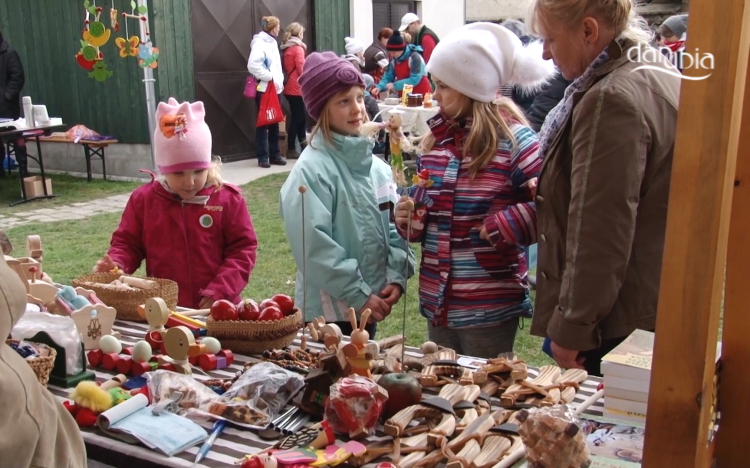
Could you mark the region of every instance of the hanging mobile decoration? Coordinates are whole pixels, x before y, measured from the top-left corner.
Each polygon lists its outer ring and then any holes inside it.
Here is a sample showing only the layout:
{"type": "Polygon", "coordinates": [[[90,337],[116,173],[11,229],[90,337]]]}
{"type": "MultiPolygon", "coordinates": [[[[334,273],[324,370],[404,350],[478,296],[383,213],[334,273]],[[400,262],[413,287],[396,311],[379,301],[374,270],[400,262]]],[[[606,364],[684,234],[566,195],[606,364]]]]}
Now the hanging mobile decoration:
{"type": "Polygon", "coordinates": [[[118,11],[115,9],[114,0],[112,0],[112,2],[110,12],[110,19],[111,27],[115,32],[119,32],[120,28],[118,15],[118,11]]]}
{"type": "MultiPolygon", "coordinates": [[[[145,41],[139,41],[140,44],[136,44],[137,48],[138,64],[143,68],[157,68],[158,64],[157,61],[159,57],[159,49],[153,46],[151,42],[150,33],[148,23],[148,9],[146,5],[137,6],[135,0],[131,0],[131,13],[129,14],[123,12],[122,15],[126,22],[126,32],[127,30],[127,19],[135,19],[144,22],[145,26],[145,41]]],[[[123,55],[123,51],[121,48],[120,55],[124,57],[130,55],[134,56],[137,54],[132,54],[129,49],[126,55],[123,55]]],[[[128,48],[133,44],[133,40],[136,36],[130,38],[128,48]]]]}
{"type": "Polygon", "coordinates": [[[102,8],[96,6],[95,1],[93,4],[88,0],[84,0],[85,17],[84,28],[82,32],[81,49],[76,55],[76,62],[85,70],[89,72],[88,76],[100,82],[104,81],[112,76],[113,72],[107,69],[107,65],[103,62],[104,56],[100,49],[104,45],[108,42],[111,36],[111,30],[107,28],[100,20],[102,8]],[[93,15],[94,21],[90,21],[93,15]]]}

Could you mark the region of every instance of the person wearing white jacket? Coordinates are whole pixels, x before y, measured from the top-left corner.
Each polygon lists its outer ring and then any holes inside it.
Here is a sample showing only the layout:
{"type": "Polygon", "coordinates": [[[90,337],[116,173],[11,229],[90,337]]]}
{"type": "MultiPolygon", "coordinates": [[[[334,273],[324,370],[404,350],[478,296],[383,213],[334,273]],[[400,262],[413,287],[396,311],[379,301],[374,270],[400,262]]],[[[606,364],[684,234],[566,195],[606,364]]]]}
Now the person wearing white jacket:
{"type": "MultiPolygon", "coordinates": [[[[262,31],[255,35],[251,43],[251,50],[247,65],[249,73],[254,76],[259,83],[256,96],[256,106],[259,110],[261,100],[268,87],[269,82],[273,81],[277,94],[281,94],[284,86],[284,79],[281,60],[278,45],[276,38],[281,30],[280,20],[274,16],[267,16],[262,19],[262,31]]],[[[270,125],[256,128],[256,150],[259,167],[270,168],[271,164],[278,165],[286,165],[286,160],[282,157],[279,147],[279,124],[270,125]]]]}

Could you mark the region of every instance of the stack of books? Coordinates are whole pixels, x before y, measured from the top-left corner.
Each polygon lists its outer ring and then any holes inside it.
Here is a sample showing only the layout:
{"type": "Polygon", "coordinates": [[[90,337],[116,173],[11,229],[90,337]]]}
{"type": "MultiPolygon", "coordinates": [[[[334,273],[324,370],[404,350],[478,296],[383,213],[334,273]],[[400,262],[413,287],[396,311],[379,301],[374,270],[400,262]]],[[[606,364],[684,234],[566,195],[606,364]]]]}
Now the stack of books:
{"type": "Polygon", "coordinates": [[[630,336],[602,359],[601,367],[604,383],[604,417],[639,423],[645,423],[650,382],[654,340],[654,333],[636,329],[630,336]]]}

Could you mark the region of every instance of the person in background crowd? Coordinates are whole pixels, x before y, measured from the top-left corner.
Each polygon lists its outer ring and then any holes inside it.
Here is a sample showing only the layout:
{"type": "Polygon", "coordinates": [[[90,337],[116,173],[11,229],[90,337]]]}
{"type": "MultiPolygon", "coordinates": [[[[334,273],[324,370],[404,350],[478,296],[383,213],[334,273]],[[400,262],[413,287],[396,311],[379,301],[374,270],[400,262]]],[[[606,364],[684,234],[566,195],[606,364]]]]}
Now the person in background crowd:
{"type": "Polygon", "coordinates": [[[365,59],[364,55],[365,49],[365,45],[359,39],[351,37],[345,37],[345,46],[346,54],[341,57],[351,62],[360,73],[365,65],[365,59]]]}
{"type": "MultiPolygon", "coordinates": [[[[0,412],[4,415],[0,419],[0,453],[5,454],[0,466],[7,467],[51,467],[82,468],[87,466],[87,454],[82,435],[73,417],[49,390],[42,386],[30,364],[15,350],[3,342],[0,346],[0,412]]],[[[7,337],[26,311],[27,303],[25,288],[17,273],[9,267],[3,257],[0,261],[0,336],[7,337]]]]}
{"type": "MultiPolygon", "coordinates": [[[[284,89],[284,78],[278,44],[276,40],[281,28],[279,18],[272,16],[265,16],[261,22],[262,31],[255,35],[251,43],[251,50],[247,65],[248,71],[260,82],[255,100],[257,109],[259,110],[262,97],[266,91],[269,82],[273,81],[277,93],[281,94],[284,89]]],[[[280,152],[279,143],[279,123],[256,128],[256,149],[259,167],[270,168],[271,164],[285,166],[286,161],[280,152]]]]}
{"type": "MultiPolygon", "coordinates": [[[[382,116],[379,109],[377,101],[368,90],[374,87],[375,83],[372,77],[368,74],[363,74],[363,78],[365,83],[365,98],[364,96],[365,107],[370,121],[378,122],[382,122],[382,116]]],[[[385,131],[381,130],[378,134],[376,140],[375,145],[373,149],[373,153],[379,155],[384,155],[385,151],[385,131]]]]}
{"type": "Polygon", "coordinates": [[[295,146],[298,141],[302,150],[306,145],[306,124],[307,114],[302,97],[298,79],[303,69],[305,58],[306,45],[303,41],[305,29],[298,23],[294,22],[287,27],[282,38],[282,44],[280,48],[282,52],[282,66],[286,79],[284,86],[284,95],[289,103],[291,114],[287,129],[288,155],[295,158],[299,155],[296,151],[295,146]]]}
{"type": "Polygon", "coordinates": [[[407,13],[402,17],[399,31],[409,33],[413,38],[413,44],[420,47],[425,63],[429,63],[430,58],[434,49],[439,42],[439,38],[433,31],[423,24],[418,16],[413,13],[407,13]]]}
{"type": "Polygon", "coordinates": [[[108,272],[118,268],[129,274],[135,273],[145,259],[147,276],[174,280],[178,286],[178,306],[196,309],[210,308],[214,301],[225,299],[235,304],[240,301],[240,294],[247,284],[256,260],[257,240],[247,206],[239,188],[222,180],[219,169],[220,161],[211,161],[212,135],[205,121],[205,111],[202,101],[179,103],[171,97],[168,103],[160,102],[156,112],[157,127],[153,135],[155,161],[161,176],[137,188],[129,198],[118,227],[113,234],[108,252],[94,267],[94,272],[108,272]]]}
{"type": "Polygon", "coordinates": [[[365,65],[362,71],[372,76],[376,84],[380,81],[389,62],[386,47],[388,40],[393,35],[393,30],[386,27],[379,31],[377,38],[364,52],[365,65]]]}
{"type": "MultiPolygon", "coordinates": [[[[21,109],[21,94],[25,81],[24,69],[19,55],[10,45],[0,31],[0,118],[6,118],[16,120],[22,116],[21,109]]],[[[15,156],[18,167],[19,175],[22,179],[28,175],[28,162],[25,141],[22,137],[15,140],[15,156]]]]}
{"type": "Polygon", "coordinates": [[[553,61],[565,79],[572,80],[561,102],[548,114],[540,133],[540,152],[545,162],[538,181],[536,200],[539,247],[535,311],[531,329],[532,334],[549,338],[552,358],[563,368],[582,368],[592,375],[600,375],[600,359],[637,329],[655,330],[680,85],[680,77],[648,69],[634,70],[641,65],[629,59],[634,48],[658,58],[648,64],[666,71],[673,67],[649,46],[653,34],[636,14],[632,0],[534,0],[530,23],[544,41],[544,58],[553,61]]]}
{"type": "Polygon", "coordinates": [[[367,309],[372,310],[371,323],[366,327],[371,339],[375,337],[377,323],[387,317],[403,292],[408,278],[413,274],[414,258],[407,244],[398,234],[391,220],[392,208],[398,200],[390,166],[372,153],[373,145],[369,138],[360,135],[362,126],[368,119],[364,105],[364,80],[351,63],[331,52],[312,53],[307,60],[300,81],[303,97],[311,116],[318,121],[310,136],[310,142],[291,171],[280,192],[280,212],[298,269],[295,298],[298,304],[306,303],[305,318],[308,322],[320,317],[337,324],[346,336],[353,331],[348,319],[348,308],[354,308],[360,316],[367,309]],[[301,185],[307,188],[303,195],[299,190],[301,185]],[[303,203],[306,217],[303,221],[303,203]]]}
{"type": "Polygon", "coordinates": [[[414,198],[414,210],[409,211],[405,196],[396,206],[396,223],[400,234],[412,242],[421,242],[423,251],[419,285],[420,313],[428,319],[428,339],[467,355],[490,358],[512,351],[520,317],[531,317],[532,310],[526,279],[527,269],[522,247],[536,240],[536,217],[532,194],[527,184],[538,176],[543,161],[539,158],[537,136],[528,126],[518,107],[508,99],[496,100],[497,88],[508,83],[534,87],[554,74],[554,67],[542,60],[540,43],[533,51],[522,46],[518,38],[505,28],[491,23],[472,23],[452,32],[437,46],[427,67],[437,86],[434,98],[439,103],[440,113],[428,122],[430,132],[423,141],[418,173],[427,172],[426,199],[414,198]],[[411,217],[411,231],[406,230],[411,217]]]}
{"type": "Polygon", "coordinates": [[[388,93],[396,92],[400,96],[405,84],[409,84],[413,86],[412,94],[424,94],[432,91],[432,87],[426,74],[424,61],[419,52],[421,48],[412,44],[407,45],[399,32],[394,32],[387,44],[387,49],[391,54],[391,61],[379,84],[369,91],[377,98],[381,92],[386,91],[386,98],[388,93]]]}
{"type": "Polygon", "coordinates": [[[669,17],[660,26],[659,31],[661,38],[659,44],[663,53],[667,56],[672,64],[682,72],[683,66],[680,57],[681,53],[685,51],[685,47],[687,28],[688,14],[682,14],[669,17]]]}

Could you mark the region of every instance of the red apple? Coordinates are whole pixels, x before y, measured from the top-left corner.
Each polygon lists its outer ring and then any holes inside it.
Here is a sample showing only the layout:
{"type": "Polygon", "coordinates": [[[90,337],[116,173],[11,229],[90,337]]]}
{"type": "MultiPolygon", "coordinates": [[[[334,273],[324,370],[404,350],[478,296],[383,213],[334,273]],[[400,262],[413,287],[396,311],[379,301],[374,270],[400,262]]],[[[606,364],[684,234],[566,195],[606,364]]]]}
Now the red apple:
{"type": "Polygon", "coordinates": [[[275,294],[271,299],[272,301],[277,303],[280,309],[285,316],[293,315],[294,311],[294,300],[290,296],[282,294],[275,294]]]}
{"type": "Polygon", "coordinates": [[[409,374],[404,372],[384,374],[377,383],[388,392],[388,397],[383,416],[384,419],[388,419],[403,409],[420,402],[422,398],[422,387],[418,380],[409,374]]]}
{"type": "Polygon", "coordinates": [[[214,302],[210,309],[210,314],[213,319],[218,321],[229,320],[238,320],[238,313],[234,304],[227,300],[222,299],[214,302]]]}
{"type": "Polygon", "coordinates": [[[281,311],[277,306],[268,306],[261,311],[259,321],[274,321],[283,319],[284,315],[281,311]]]}
{"type": "Polygon", "coordinates": [[[239,320],[251,321],[258,320],[260,315],[260,310],[258,304],[254,300],[250,299],[245,299],[237,305],[237,309],[239,320]]]}
{"type": "Polygon", "coordinates": [[[270,306],[272,306],[276,307],[280,309],[279,304],[278,304],[274,301],[271,299],[265,299],[259,304],[259,308],[261,312],[266,308],[270,306]]]}

